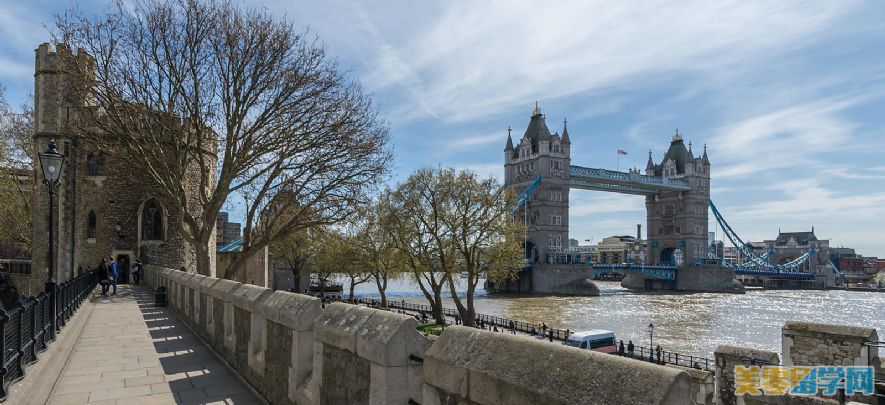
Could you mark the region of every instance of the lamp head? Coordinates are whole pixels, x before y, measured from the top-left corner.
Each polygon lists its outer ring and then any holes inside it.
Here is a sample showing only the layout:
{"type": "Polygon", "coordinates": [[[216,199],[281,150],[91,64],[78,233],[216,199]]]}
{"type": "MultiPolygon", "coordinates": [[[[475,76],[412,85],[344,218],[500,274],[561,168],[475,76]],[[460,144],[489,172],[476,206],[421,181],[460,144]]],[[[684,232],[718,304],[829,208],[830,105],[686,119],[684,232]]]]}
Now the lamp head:
{"type": "Polygon", "coordinates": [[[44,182],[48,184],[54,184],[59,180],[61,172],[63,168],[65,156],[58,152],[55,139],[51,139],[47,148],[45,151],[38,154],[39,159],[44,178],[44,182]]]}

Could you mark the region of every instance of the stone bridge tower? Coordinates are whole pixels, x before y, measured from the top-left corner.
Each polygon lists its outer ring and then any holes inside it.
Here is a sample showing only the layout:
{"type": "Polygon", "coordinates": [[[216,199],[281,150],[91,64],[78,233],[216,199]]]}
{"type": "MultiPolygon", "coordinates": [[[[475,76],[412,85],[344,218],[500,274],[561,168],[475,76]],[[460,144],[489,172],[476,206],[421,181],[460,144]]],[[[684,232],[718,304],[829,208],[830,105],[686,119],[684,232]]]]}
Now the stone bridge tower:
{"type": "Polygon", "coordinates": [[[561,137],[558,133],[551,134],[547,126],[545,118],[536,102],[527,129],[515,148],[508,128],[508,137],[505,149],[505,182],[518,193],[523,191],[540,175],[542,180],[528,202],[517,215],[528,222],[527,240],[527,256],[535,263],[546,263],[548,253],[564,252],[568,245],[568,213],[570,150],[570,141],[565,121],[561,137]]]}
{"type": "Polygon", "coordinates": [[[658,194],[646,196],[648,248],[646,264],[683,264],[690,265],[700,262],[706,255],[708,248],[708,218],[710,195],[710,164],[705,145],[702,157],[694,157],[691,144],[686,148],[682,137],[677,131],[666,154],[659,164],[654,163],[650,153],[646,171],[647,175],[687,180],[691,189],[687,191],[662,191],[658,194]]]}

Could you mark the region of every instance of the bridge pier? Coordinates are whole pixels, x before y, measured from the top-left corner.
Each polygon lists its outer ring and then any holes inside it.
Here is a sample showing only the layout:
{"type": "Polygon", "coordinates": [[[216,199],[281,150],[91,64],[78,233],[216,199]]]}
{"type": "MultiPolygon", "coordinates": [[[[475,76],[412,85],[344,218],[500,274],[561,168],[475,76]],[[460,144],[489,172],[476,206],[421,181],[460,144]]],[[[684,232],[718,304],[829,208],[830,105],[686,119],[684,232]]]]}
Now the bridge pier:
{"type": "Polygon", "coordinates": [[[516,279],[503,282],[487,282],[486,289],[490,291],[502,293],[523,293],[592,296],[600,296],[599,288],[592,281],[592,269],[585,265],[547,265],[540,271],[536,268],[531,268],[521,271],[516,279]]]}
{"type": "Polygon", "coordinates": [[[681,291],[686,292],[713,292],[744,293],[744,286],[734,280],[734,270],[718,266],[683,266],[676,269],[676,280],[668,280],[660,279],[638,272],[627,272],[621,284],[625,288],[681,291]]]}

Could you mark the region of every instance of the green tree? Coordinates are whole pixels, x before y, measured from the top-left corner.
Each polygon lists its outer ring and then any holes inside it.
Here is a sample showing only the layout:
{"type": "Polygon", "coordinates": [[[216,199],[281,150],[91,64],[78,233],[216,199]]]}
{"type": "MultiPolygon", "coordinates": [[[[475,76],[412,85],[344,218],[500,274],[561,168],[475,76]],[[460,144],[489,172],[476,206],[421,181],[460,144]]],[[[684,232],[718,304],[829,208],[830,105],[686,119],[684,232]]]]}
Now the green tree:
{"type": "Polygon", "coordinates": [[[476,174],[468,171],[457,172],[453,169],[420,169],[394,190],[385,194],[381,199],[385,214],[383,218],[389,223],[394,242],[432,309],[435,320],[439,323],[444,322],[442,291],[447,286],[465,325],[473,325],[475,317],[474,296],[482,273],[486,273],[489,279],[500,281],[514,276],[516,270],[522,267],[522,225],[512,218],[512,194],[493,179],[479,179],[476,174]],[[462,270],[468,274],[466,296],[464,302],[457,296],[455,279],[462,270]]]}
{"type": "Polygon", "coordinates": [[[382,208],[379,201],[364,211],[356,234],[353,240],[357,253],[358,261],[375,283],[381,299],[382,306],[387,308],[387,300],[386,291],[390,280],[394,279],[400,275],[405,269],[403,265],[403,258],[397,250],[390,224],[384,220],[382,208]]]}
{"type": "Polygon", "coordinates": [[[31,202],[33,165],[32,161],[34,128],[33,111],[29,105],[22,105],[20,112],[13,110],[6,101],[4,88],[0,85],[0,240],[12,241],[20,247],[17,252],[5,252],[10,255],[30,255],[32,232],[31,202]]]}

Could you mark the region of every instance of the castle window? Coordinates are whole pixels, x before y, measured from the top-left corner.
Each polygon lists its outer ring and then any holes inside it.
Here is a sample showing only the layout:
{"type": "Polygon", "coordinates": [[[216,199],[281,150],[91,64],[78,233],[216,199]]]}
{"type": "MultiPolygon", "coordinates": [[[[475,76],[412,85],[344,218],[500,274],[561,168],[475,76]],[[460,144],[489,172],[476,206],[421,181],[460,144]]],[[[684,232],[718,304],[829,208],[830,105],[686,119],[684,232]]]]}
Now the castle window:
{"type": "Polygon", "coordinates": [[[681,232],[681,228],[680,226],[676,226],[675,228],[675,232],[676,234],[680,234],[681,232]]]}
{"type": "Polygon", "coordinates": [[[90,151],[87,156],[87,175],[90,176],[96,176],[97,174],[96,158],[94,154],[90,151]]]}
{"type": "Polygon", "coordinates": [[[106,173],[105,168],[106,170],[106,163],[107,155],[103,152],[99,152],[96,167],[96,175],[100,176],[104,176],[106,173]]]}
{"type": "Polygon", "coordinates": [[[89,152],[87,156],[87,176],[104,176],[106,173],[106,167],[107,155],[103,152],[99,152],[97,156],[93,152],[89,152]]]}
{"type": "Polygon", "coordinates": [[[87,222],[87,231],[86,231],[88,239],[94,239],[96,236],[97,219],[94,211],[90,211],[88,215],[87,222]]]}
{"type": "Polygon", "coordinates": [[[153,199],[145,203],[141,214],[142,216],[142,240],[163,240],[163,211],[161,206],[153,199]]]}

